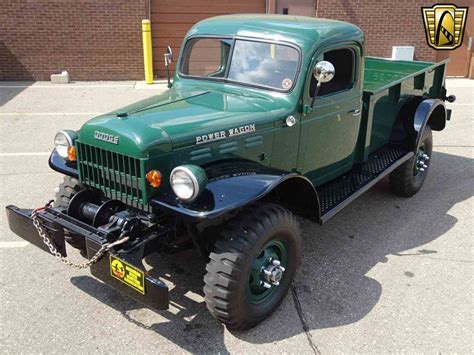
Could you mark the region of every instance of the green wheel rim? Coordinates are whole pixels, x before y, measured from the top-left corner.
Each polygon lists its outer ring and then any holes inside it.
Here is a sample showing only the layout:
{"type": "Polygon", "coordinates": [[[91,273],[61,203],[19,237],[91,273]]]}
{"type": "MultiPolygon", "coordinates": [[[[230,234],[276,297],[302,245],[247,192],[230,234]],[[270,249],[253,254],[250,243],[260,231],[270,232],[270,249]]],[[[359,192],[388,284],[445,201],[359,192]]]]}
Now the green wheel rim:
{"type": "Polygon", "coordinates": [[[264,287],[264,282],[266,282],[263,270],[271,266],[274,259],[279,261],[282,267],[287,268],[288,262],[288,253],[285,244],[279,240],[272,240],[263,247],[257,257],[253,260],[251,269],[247,281],[246,291],[248,300],[252,303],[256,304],[264,302],[273,296],[279,286],[273,285],[269,288],[264,287]]]}

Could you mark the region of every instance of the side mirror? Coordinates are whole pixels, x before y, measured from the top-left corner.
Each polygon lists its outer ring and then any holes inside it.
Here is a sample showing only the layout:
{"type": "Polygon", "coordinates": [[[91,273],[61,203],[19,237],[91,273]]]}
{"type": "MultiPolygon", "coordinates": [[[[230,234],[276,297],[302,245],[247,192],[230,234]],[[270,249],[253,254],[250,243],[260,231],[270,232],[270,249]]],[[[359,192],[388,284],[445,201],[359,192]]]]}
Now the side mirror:
{"type": "Polygon", "coordinates": [[[333,79],[335,73],[335,69],[331,62],[325,61],[317,62],[312,72],[313,76],[317,81],[317,85],[316,85],[312,94],[311,109],[314,107],[314,103],[317,96],[322,83],[326,83],[333,79]]]}
{"type": "Polygon", "coordinates": [[[319,61],[315,66],[313,70],[313,74],[314,78],[318,81],[319,84],[328,82],[333,79],[333,78],[335,74],[335,69],[331,62],[325,61],[319,61]]]}
{"type": "Polygon", "coordinates": [[[168,44],[166,53],[164,54],[165,60],[165,65],[169,66],[168,65],[173,61],[173,53],[171,48],[168,44]]]}
{"type": "Polygon", "coordinates": [[[166,53],[164,54],[166,71],[168,86],[169,89],[172,85],[171,82],[169,66],[172,62],[173,60],[173,53],[171,48],[168,44],[166,53]]]}

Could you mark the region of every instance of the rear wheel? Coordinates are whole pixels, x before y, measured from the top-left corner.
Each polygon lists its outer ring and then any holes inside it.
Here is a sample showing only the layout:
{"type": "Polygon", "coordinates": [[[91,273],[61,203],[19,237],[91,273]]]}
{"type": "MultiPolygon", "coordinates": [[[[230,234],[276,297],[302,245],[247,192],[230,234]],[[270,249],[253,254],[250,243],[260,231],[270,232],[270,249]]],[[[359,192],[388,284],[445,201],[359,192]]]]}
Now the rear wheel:
{"type": "Polygon", "coordinates": [[[241,213],[225,227],[221,235],[221,239],[216,242],[214,251],[210,253],[210,260],[206,268],[204,293],[207,306],[211,314],[229,328],[236,329],[249,329],[266,318],[276,310],[283,300],[290,286],[301,258],[301,237],[298,224],[292,213],[280,206],[272,204],[265,204],[241,213]]]}
{"type": "Polygon", "coordinates": [[[417,193],[421,188],[425,180],[429,170],[431,156],[432,154],[432,133],[431,129],[428,125],[424,131],[420,144],[414,156],[391,173],[389,177],[389,182],[392,190],[396,195],[404,197],[410,197],[417,193]]]}
{"type": "MultiPolygon", "coordinates": [[[[56,198],[54,204],[55,208],[58,208],[66,211],[69,205],[70,201],[74,195],[84,188],[84,184],[83,186],[78,179],[69,176],[65,176],[64,181],[60,184],[56,193],[56,198]]],[[[65,233],[65,240],[73,247],[85,251],[86,248],[85,243],[85,239],[83,236],[72,233],[66,230],[65,233]]]]}

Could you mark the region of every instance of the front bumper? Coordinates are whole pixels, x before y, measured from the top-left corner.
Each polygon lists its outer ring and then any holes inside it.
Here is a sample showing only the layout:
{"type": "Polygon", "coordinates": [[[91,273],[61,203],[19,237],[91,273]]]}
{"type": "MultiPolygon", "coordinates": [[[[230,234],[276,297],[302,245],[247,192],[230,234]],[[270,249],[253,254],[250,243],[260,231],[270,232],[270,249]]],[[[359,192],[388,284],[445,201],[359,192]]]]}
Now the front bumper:
{"type": "MultiPolygon", "coordinates": [[[[143,258],[155,251],[160,238],[170,231],[163,227],[161,230],[128,243],[121,249],[112,249],[90,267],[91,274],[124,294],[145,305],[156,310],[168,309],[169,300],[167,286],[160,280],[149,275],[142,263],[143,258]],[[141,292],[113,276],[111,270],[111,260],[117,258],[143,274],[143,287],[139,287],[141,292]]],[[[60,254],[66,256],[66,250],[64,236],[64,229],[85,237],[87,253],[89,259],[96,254],[103,244],[109,241],[110,236],[98,229],[64,214],[53,208],[48,208],[37,214],[43,225],[49,232],[50,239],[60,254]]],[[[33,210],[23,209],[11,205],[6,207],[7,217],[11,230],[20,237],[43,250],[50,253],[48,248],[39,236],[31,218],[33,210]]]]}

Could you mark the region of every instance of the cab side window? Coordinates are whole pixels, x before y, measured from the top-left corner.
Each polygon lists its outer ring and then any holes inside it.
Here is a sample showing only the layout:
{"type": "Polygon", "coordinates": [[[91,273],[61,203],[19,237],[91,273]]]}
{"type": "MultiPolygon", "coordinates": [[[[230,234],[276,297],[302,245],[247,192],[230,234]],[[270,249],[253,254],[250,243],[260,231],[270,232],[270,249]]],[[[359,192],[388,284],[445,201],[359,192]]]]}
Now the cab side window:
{"type": "MultiPolygon", "coordinates": [[[[335,69],[335,77],[330,81],[322,84],[318,94],[318,97],[335,93],[349,89],[353,85],[355,78],[355,53],[353,49],[347,48],[342,48],[329,51],[324,53],[322,60],[331,62],[335,69]]],[[[317,84],[316,78],[312,77],[310,85],[310,91],[309,95],[311,98],[317,84]]]]}

